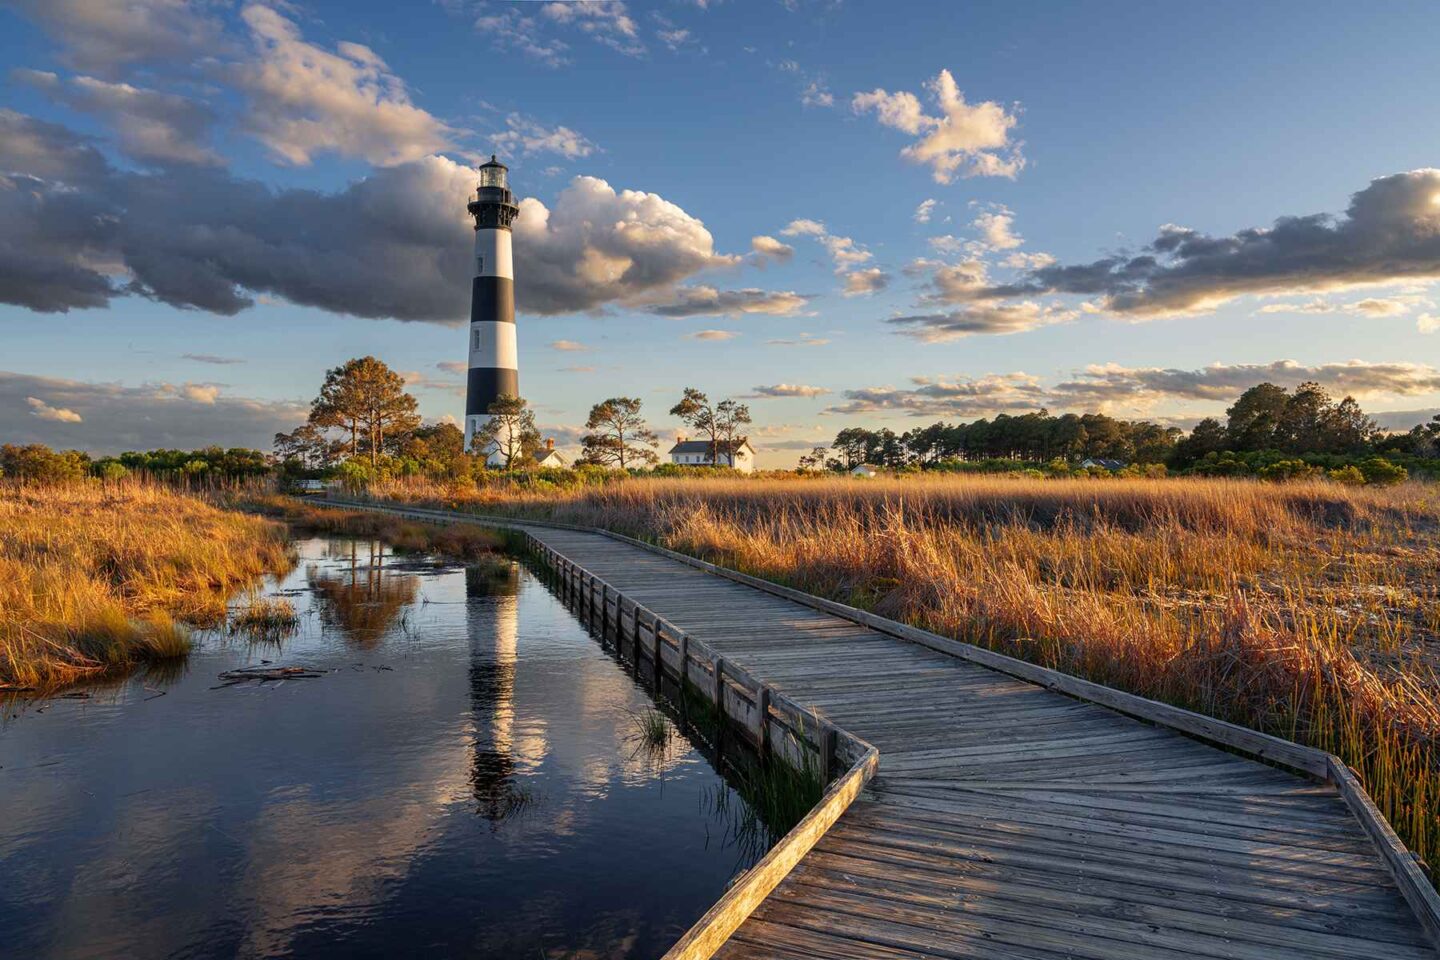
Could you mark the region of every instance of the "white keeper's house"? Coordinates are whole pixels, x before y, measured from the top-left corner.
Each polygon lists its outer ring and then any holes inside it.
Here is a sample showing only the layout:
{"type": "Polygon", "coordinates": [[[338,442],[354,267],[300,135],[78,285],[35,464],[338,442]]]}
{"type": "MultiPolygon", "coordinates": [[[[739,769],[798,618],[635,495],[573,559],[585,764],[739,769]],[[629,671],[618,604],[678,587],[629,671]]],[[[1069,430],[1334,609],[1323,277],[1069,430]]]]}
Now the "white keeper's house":
{"type": "MultiPolygon", "coordinates": [[[[690,440],[681,435],[669,451],[670,463],[684,466],[716,466],[716,461],[712,458],[710,440],[690,440]]],[[[749,473],[755,471],[755,458],[756,452],[749,442],[748,438],[743,438],[730,454],[721,450],[719,457],[719,466],[730,467],[742,472],[749,473]]]]}

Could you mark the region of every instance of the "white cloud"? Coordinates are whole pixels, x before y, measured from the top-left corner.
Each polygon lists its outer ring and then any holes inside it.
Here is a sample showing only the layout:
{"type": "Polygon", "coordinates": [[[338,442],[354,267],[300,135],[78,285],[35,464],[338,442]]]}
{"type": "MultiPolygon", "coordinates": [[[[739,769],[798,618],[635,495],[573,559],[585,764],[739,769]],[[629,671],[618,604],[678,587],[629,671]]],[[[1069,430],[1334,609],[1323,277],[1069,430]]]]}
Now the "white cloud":
{"type": "Polygon", "coordinates": [[[551,314],[590,309],[612,302],[634,303],[643,295],[661,291],[705,268],[737,264],[739,258],[715,254],[712,236],[702,222],[656,194],[629,190],[617,191],[604,180],[578,176],[557,196],[553,210],[534,198],[522,199],[514,231],[517,258],[524,256],[525,269],[517,279],[517,301],[529,312],[551,314]]]}
{"type": "Polygon", "coordinates": [[[756,256],[757,262],[763,265],[770,260],[774,260],[778,262],[787,262],[794,256],[794,248],[773,237],[766,235],[752,236],[751,244],[752,250],[756,256]]]}
{"type": "Polygon", "coordinates": [[[215,114],[206,104],[182,96],[86,76],[70,77],[67,83],[53,73],[17,69],[15,76],[46,92],[51,98],[75,110],[96,116],[115,132],[119,148],[129,156],[141,161],[175,162],[219,166],[223,161],[209,145],[215,114]]]}
{"type": "Polygon", "coordinates": [[[744,396],[748,399],[769,398],[811,398],[829,393],[828,389],[819,387],[799,384],[780,383],[772,386],[757,386],[752,388],[753,392],[744,396]]]}
{"type": "Polygon", "coordinates": [[[681,317],[751,314],[764,314],[780,316],[791,316],[808,304],[810,297],[790,291],[767,291],[756,288],[723,291],[709,285],[697,285],[678,288],[675,301],[650,307],[649,312],[662,316],[681,317]]]}
{"type": "Polygon", "coordinates": [[[54,407],[35,397],[26,396],[26,402],[30,409],[31,415],[46,421],[61,423],[83,423],[83,418],[72,410],[64,408],[54,407]]]}
{"type": "Polygon", "coordinates": [[[527,155],[545,152],[560,154],[568,159],[576,159],[589,156],[598,149],[594,143],[579,133],[562,125],[548,128],[537,120],[512,112],[506,119],[506,130],[492,136],[491,140],[498,150],[516,155],[527,155]]]}
{"type": "Polygon", "coordinates": [[[948,184],[957,176],[998,176],[1014,178],[1025,165],[1020,143],[1011,140],[1011,132],[1018,122],[1018,114],[993,101],[968,104],[950,72],[943,69],[927,86],[940,112],[938,116],[926,115],[917,95],[906,92],[891,93],[882,89],[856,94],[850,103],[855,113],[864,113],[873,110],[882,124],[920,138],[900,154],[910,161],[930,166],[935,182],[948,184]]]}
{"type": "Polygon", "coordinates": [[[585,0],[585,2],[549,2],[540,7],[540,14],[548,20],[576,28],[597,42],[627,56],[642,57],[647,50],[639,39],[638,28],[623,0],[585,0]]]}
{"type": "Polygon", "coordinates": [[[1017,248],[1023,244],[1023,239],[1013,233],[1013,215],[1007,208],[1001,207],[996,210],[988,211],[979,215],[971,224],[981,233],[982,241],[988,250],[1007,250],[1017,248]]]}
{"type": "Polygon", "coordinates": [[[739,335],[737,332],[718,329],[706,329],[693,332],[686,335],[687,338],[702,341],[724,341],[732,339],[739,335]]]}
{"type": "Polygon", "coordinates": [[[844,281],[842,294],[847,297],[864,296],[871,295],[888,287],[890,276],[879,268],[869,268],[851,271],[841,275],[844,281]]]}
{"type": "Polygon", "coordinates": [[[686,29],[673,28],[657,30],[656,36],[673,52],[692,41],[692,32],[686,29]]]}
{"type": "Polygon", "coordinates": [[[1423,314],[1417,317],[1417,329],[1422,333],[1432,333],[1440,331],[1440,315],[1430,314],[1423,314]]]}
{"type": "Polygon", "coordinates": [[[916,207],[913,216],[914,221],[918,223],[929,223],[938,200],[931,198],[923,201],[916,207]]]}
{"type": "Polygon", "coordinates": [[[542,35],[542,25],[536,18],[525,16],[514,6],[495,13],[483,13],[476,18],[473,25],[477,31],[490,35],[493,45],[498,49],[511,49],[550,68],[557,68],[569,62],[565,52],[570,48],[563,40],[542,35]]]}
{"type": "Polygon", "coordinates": [[[548,344],[549,348],[557,351],[568,352],[585,352],[591,349],[584,344],[577,341],[564,339],[557,339],[548,344]]]}
{"type": "Polygon", "coordinates": [[[781,232],[781,236],[811,236],[824,247],[834,262],[838,272],[848,267],[868,261],[872,258],[872,254],[860,246],[851,238],[830,234],[822,222],[808,219],[794,219],[781,232]]]}
{"type": "Polygon", "coordinates": [[[299,167],[310,164],[315,154],[329,151],[363,158],[382,167],[416,160],[451,146],[456,130],[411,102],[405,84],[372,49],[356,43],[340,42],[334,54],[304,40],[297,26],[271,7],[251,4],[241,12],[254,46],[254,57],[227,70],[232,81],[248,100],[243,124],[282,161],[299,167]]]}

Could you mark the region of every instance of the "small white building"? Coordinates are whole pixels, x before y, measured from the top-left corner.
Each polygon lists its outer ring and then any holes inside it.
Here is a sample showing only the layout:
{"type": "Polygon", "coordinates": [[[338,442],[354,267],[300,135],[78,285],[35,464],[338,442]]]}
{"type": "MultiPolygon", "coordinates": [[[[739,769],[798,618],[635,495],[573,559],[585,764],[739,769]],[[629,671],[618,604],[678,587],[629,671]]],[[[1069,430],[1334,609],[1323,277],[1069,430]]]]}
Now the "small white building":
{"type": "Polygon", "coordinates": [[[872,478],[876,477],[880,474],[880,470],[872,465],[863,463],[856,466],[849,471],[851,476],[866,478],[872,478]]]}
{"type": "Polygon", "coordinates": [[[555,442],[553,438],[546,438],[545,446],[534,453],[534,466],[541,468],[565,468],[570,466],[568,459],[555,448],[555,442]]]}
{"type": "MultiPolygon", "coordinates": [[[[711,455],[711,443],[707,440],[689,440],[681,436],[669,451],[670,463],[685,466],[716,466],[715,460],[711,455]]],[[[742,472],[749,473],[755,470],[755,451],[746,437],[730,454],[722,452],[719,458],[719,466],[730,467],[742,472]]]]}

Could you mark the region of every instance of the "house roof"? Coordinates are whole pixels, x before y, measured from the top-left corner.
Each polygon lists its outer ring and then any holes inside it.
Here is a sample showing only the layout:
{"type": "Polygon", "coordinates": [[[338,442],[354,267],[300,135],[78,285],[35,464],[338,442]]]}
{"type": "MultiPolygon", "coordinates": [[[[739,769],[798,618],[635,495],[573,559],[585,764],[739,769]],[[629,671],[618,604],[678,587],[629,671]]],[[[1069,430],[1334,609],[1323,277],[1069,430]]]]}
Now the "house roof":
{"type": "MultiPolygon", "coordinates": [[[[669,452],[671,454],[698,454],[709,455],[712,444],[707,440],[686,440],[676,442],[669,452]]],[[[744,448],[754,451],[747,439],[742,440],[737,449],[744,448]]]]}

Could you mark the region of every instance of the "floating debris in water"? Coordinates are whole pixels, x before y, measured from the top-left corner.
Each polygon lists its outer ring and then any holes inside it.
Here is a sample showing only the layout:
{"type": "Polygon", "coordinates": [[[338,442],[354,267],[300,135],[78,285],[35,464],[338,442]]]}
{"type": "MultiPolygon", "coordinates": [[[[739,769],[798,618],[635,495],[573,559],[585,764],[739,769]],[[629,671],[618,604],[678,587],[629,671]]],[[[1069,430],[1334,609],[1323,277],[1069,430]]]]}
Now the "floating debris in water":
{"type": "Polygon", "coordinates": [[[253,681],[264,682],[294,679],[308,679],[322,677],[322,673],[306,667],[296,666],[267,667],[260,666],[243,668],[222,672],[218,676],[222,683],[209,689],[217,689],[253,681]]]}

